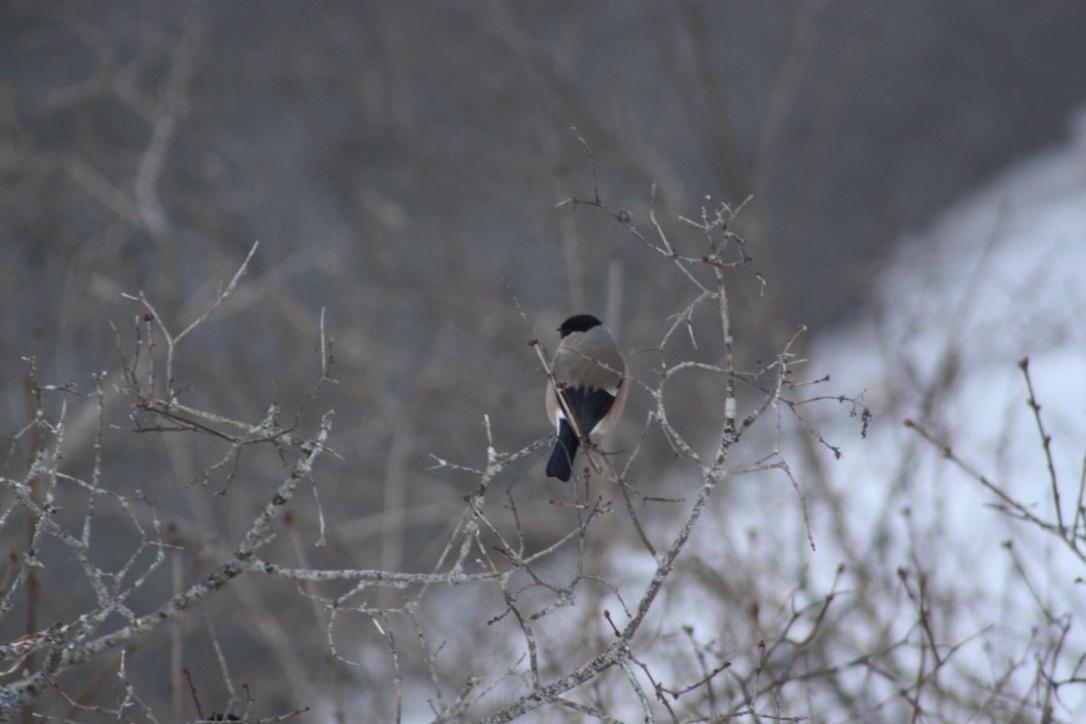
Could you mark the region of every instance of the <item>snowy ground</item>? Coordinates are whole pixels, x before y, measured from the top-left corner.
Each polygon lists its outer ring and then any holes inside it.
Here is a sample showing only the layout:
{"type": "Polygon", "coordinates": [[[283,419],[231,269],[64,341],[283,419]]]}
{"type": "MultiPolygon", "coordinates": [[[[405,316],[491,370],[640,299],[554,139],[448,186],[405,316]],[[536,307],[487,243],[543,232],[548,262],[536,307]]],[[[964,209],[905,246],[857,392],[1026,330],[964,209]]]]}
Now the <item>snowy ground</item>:
{"type": "MultiPolygon", "coordinates": [[[[806,375],[833,375],[819,394],[860,393],[875,416],[866,439],[858,438],[859,422],[846,416],[847,406],[803,409],[844,456],[838,461],[825,447],[812,456],[797,432],[782,441],[782,449],[807,492],[816,551],[809,550],[796,495],[785,478],[736,479],[699,528],[682,581],[663,602],[655,618],[662,641],[681,623],[691,623],[702,641],[713,641],[722,658],[749,661],[751,641],[771,636],[792,607],[829,592],[840,562],[848,565],[836,586],[846,603],[836,626],[850,628],[852,644],[838,649],[842,661],[898,636],[919,646],[926,634],[917,627],[917,605],[908,598],[924,575],[936,646],[955,658],[942,680],[968,697],[989,697],[995,719],[1020,714],[1034,720],[1045,702],[1025,696],[1066,622],[1072,623],[1055,676],[1069,676],[1086,648],[1086,602],[1078,579],[1086,576],[1086,564],[1055,536],[996,510],[997,497],[902,422],[912,418],[1040,519],[1056,522],[1051,480],[1019,361],[1026,357],[1049,436],[1065,524],[1072,525],[1086,450],[1086,119],[1083,115],[1068,143],[1021,162],[954,206],[921,235],[905,241],[877,280],[877,307],[863,321],[818,339],[806,375]],[[762,609],[745,627],[758,629],[745,638],[733,620],[745,614],[713,600],[729,586],[745,590],[741,597],[762,609]],[[722,580],[706,583],[706,570],[718,572],[722,580]],[[867,600],[847,602],[850,594],[867,600]]],[[[1062,687],[1052,705],[1057,720],[1086,721],[1086,699],[1079,685],[1062,687]]],[[[855,717],[812,691],[805,711],[777,712],[839,722],[855,717]]],[[[653,567],[643,554],[622,560],[632,596],[653,567]]],[[[886,686],[886,705],[870,712],[871,720],[892,720],[908,710],[894,705],[895,688],[886,686]]],[[[857,671],[857,686],[883,686],[868,673],[857,671]]],[[[664,645],[656,660],[666,670],[670,658],[664,645]]],[[[949,708],[934,713],[953,720],[963,712],[949,708]]],[[[898,662],[920,661],[904,652],[898,662]]]]}

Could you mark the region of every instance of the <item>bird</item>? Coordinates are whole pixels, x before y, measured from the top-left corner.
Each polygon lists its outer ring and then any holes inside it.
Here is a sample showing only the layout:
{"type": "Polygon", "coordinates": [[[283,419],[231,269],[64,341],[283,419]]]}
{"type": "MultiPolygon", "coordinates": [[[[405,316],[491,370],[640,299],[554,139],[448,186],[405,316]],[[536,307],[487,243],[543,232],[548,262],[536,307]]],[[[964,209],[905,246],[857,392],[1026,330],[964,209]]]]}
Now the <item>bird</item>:
{"type": "Polygon", "coordinates": [[[557,437],[546,468],[546,475],[565,482],[571,478],[572,465],[581,442],[577,431],[585,438],[604,435],[614,427],[624,407],[628,389],[625,361],[609,331],[598,318],[589,314],[577,314],[566,319],[558,329],[560,341],[552,362],[546,393],[546,409],[549,421],[555,426],[557,437]],[[568,407],[577,422],[576,430],[566,416],[568,407]],[[565,398],[565,406],[560,402],[559,395],[565,398]]]}

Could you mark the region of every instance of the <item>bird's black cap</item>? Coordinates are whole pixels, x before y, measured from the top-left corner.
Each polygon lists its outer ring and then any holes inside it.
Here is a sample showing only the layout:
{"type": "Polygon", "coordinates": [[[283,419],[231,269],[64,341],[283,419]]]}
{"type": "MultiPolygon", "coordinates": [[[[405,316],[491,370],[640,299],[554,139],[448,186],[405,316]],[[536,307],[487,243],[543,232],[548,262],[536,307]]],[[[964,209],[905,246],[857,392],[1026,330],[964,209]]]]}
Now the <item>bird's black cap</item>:
{"type": "Polygon", "coordinates": [[[561,325],[558,330],[561,337],[565,337],[572,332],[584,332],[601,325],[602,323],[599,319],[592,315],[586,314],[580,314],[567,318],[561,325]]]}

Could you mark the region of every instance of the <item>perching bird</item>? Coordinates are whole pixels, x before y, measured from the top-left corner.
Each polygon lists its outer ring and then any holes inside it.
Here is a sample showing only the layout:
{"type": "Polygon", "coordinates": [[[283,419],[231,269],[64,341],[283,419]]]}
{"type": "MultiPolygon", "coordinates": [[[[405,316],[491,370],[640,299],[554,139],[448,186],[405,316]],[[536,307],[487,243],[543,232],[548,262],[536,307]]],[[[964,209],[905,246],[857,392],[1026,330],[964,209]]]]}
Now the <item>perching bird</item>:
{"type": "Polygon", "coordinates": [[[557,439],[546,468],[546,475],[568,482],[572,471],[572,464],[581,441],[567,417],[558,396],[563,395],[582,436],[601,436],[611,429],[621,414],[627,395],[628,385],[624,379],[626,370],[625,362],[608,330],[595,316],[581,313],[566,319],[558,329],[561,339],[552,363],[553,380],[547,381],[546,408],[549,420],[556,426],[557,439]]]}

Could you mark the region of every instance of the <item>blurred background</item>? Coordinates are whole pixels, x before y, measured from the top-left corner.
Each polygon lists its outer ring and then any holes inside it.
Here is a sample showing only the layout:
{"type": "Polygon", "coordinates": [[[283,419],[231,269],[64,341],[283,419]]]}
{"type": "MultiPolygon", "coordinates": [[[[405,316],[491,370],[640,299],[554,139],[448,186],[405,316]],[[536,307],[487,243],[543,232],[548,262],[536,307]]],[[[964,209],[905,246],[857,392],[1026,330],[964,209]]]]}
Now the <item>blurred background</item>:
{"type": "MultiPolygon", "coordinates": [[[[1067,142],[1072,114],[1086,98],[1086,4],[1069,0],[918,2],[847,0],[799,2],[410,2],[7,2],[0,7],[0,414],[5,436],[25,426],[30,402],[24,357],[35,356],[40,381],[91,388],[90,373],[119,366],[113,323],[127,336],[141,309],[120,294],[144,292],[175,331],[202,313],[257,239],[261,244],[236,295],[188,340],[176,363],[178,384],[187,403],[257,422],[273,400],[292,415],[320,377],[319,320],[324,308],[337,380],[299,418],[310,430],[324,408],[337,407],[334,446],[346,460],[330,461],[318,479],[328,524],[327,547],[313,548],[309,529],[275,549],[291,564],[419,569],[434,561],[472,480],[428,471],[429,454],[480,465],[486,442],[480,420],[489,412],[499,445],[511,450],[545,434],[539,367],[525,342],[537,332],[552,347],[556,323],[572,312],[591,312],[607,319],[637,374],[652,362],[636,351],[652,347],[691,296],[687,284],[602,212],[558,202],[599,197],[646,229],[650,202],[661,218],[696,217],[706,196],[744,207],[737,226],[752,262],[734,282],[741,363],[751,367],[803,323],[811,328],[805,351],[914,298],[886,298],[883,269],[965,195],[1027,155],[1067,142]],[[516,312],[520,302],[536,332],[516,312]]],[[[206,440],[108,431],[106,470],[117,491],[150,490],[180,549],[157,591],[194,578],[244,531],[278,473],[274,454],[253,454],[251,474],[228,485],[218,470],[207,485],[191,483],[224,452],[206,440]]],[[[312,616],[310,603],[288,585],[258,581],[216,600],[218,618],[234,670],[270,708],[320,700],[329,679],[306,668],[323,656],[323,640],[295,641],[291,616],[312,616]]],[[[177,716],[176,660],[211,667],[213,652],[196,618],[182,652],[164,656],[169,639],[145,644],[140,683],[149,702],[177,716]]],[[[65,556],[39,574],[40,598],[20,600],[2,625],[8,638],[79,612],[83,595],[65,588],[65,556]]],[[[525,531],[543,541],[561,529],[538,470],[528,466],[509,482],[526,501],[541,500],[525,531]]],[[[71,466],[90,464],[94,432],[92,415],[69,432],[71,466]]],[[[693,438],[701,438],[701,386],[676,392],[693,438]]],[[[668,464],[664,440],[649,439],[639,475],[653,480],[668,464]]],[[[1,541],[13,552],[25,544],[25,521],[7,519],[1,541]]],[[[382,679],[364,666],[336,675],[368,692],[382,679]]],[[[630,439],[642,425],[649,401],[640,399],[625,418],[630,439]]],[[[957,258],[917,252],[906,269],[957,258]]],[[[41,711],[66,712],[66,701],[46,698],[41,711]]],[[[104,556],[119,555],[128,542],[120,532],[104,556]]],[[[110,421],[125,425],[124,403],[110,406],[110,421]]],[[[301,501],[298,519],[313,524],[313,505],[301,501]]],[[[202,684],[210,699],[220,685],[210,672],[202,684]]],[[[24,438],[8,464],[25,463],[24,438]]]]}

